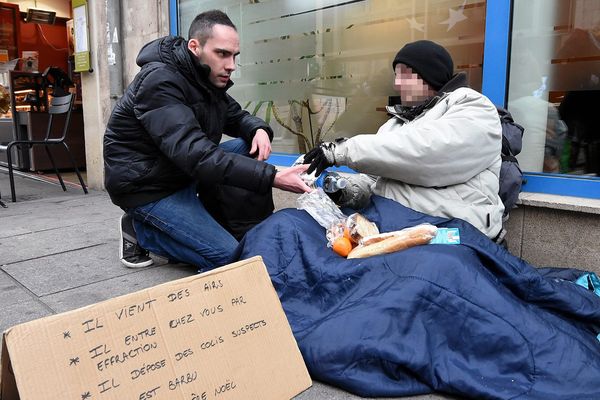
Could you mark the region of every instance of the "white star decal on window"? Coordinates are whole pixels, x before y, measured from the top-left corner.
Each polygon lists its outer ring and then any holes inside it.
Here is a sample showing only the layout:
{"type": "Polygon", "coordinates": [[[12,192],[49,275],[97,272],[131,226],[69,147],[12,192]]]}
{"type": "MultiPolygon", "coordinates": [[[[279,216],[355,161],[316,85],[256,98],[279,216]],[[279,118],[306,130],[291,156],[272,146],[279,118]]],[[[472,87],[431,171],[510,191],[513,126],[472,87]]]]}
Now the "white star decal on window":
{"type": "Polygon", "coordinates": [[[467,19],[467,17],[463,13],[466,2],[466,0],[465,0],[461,6],[456,10],[449,8],[449,18],[439,23],[442,24],[447,24],[448,26],[447,31],[449,31],[458,23],[462,21],[467,19]]]}
{"type": "Polygon", "coordinates": [[[411,29],[416,30],[422,32],[424,32],[424,29],[425,25],[421,23],[418,22],[415,18],[416,17],[412,17],[411,19],[406,18],[406,20],[409,24],[411,29]]]}

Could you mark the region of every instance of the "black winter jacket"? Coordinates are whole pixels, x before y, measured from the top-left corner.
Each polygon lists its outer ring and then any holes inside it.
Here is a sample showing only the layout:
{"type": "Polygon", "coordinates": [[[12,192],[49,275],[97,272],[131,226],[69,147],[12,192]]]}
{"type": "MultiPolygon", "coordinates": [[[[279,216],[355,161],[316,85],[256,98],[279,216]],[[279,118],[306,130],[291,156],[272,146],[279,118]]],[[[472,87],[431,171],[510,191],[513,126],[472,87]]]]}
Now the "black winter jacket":
{"type": "Polygon", "coordinates": [[[223,133],[244,139],[250,143],[257,129],[264,128],[272,138],[272,130],[265,122],[243,110],[237,102],[226,93],[231,83],[224,89],[215,88],[208,80],[209,67],[198,62],[196,57],[187,49],[187,42],[181,37],[166,36],[149,43],[141,49],[136,61],[141,69],[116,105],[108,122],[104,138],[104,152],[105,186],[114,204],[124,208],[139,206],[161,199],[195,181],[205,188],[215,184],[226,184],[265,193],[273,182],[276,171],[272,165],[240,155],[225,152],[218,147],[223,133]]]}

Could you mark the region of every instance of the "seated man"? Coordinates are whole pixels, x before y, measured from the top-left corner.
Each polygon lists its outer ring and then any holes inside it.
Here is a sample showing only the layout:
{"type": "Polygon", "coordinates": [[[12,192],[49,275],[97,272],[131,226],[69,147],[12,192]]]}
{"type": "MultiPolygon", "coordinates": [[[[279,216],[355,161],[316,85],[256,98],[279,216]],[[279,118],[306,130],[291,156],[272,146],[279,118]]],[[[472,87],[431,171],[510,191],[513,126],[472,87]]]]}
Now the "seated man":
{"type": "Polygon", "coordinates": [[[501,159],[502,129],[496,108],[485,96],[468,87],[465,73],[454,74],[452,57],[443,47],[430,41],[420,40],[406,45],[394,56],[393,67],[395,72],[394,89],[399,92],[402,104],[387,109],[393,117],[380,127],[376,135],[366,134],[319,145],[306,154],[304,162],[311,164],[307,172],[315,171],[318,176],[326,167],[344,165],[364,174],[349,177],[351,183],[341,194],[340,205],[356,208],[364,207],[372,193],[395,200],[412,209],[435,216],[465,219],[493,240],[501,231],[504,206],[498,194],[501,159]]]}
{"type": "Polygon", "coordinates": [[[199,198],[198,188],[208,188],[223,184],[264,193],[272,187],[299,193],[311,190],[299,176],[308,166],[300,166],[278,172],[275,167],[264,162],[271,150],[272,131],[265,122],[243,110],[226,92],[231,85],[230,77],[236,66],[235,58],[239,53],[239,38],[236,28],[226,14],[215,9],[198,15],[191,24],[187,41],[180,37],[167,36],[148,43],[140,52],[136,61],[142,68],[115,107],[107,125],[104,141],[105,186],[113,202],[128,214],[122,221],[122,262],[129,267],[147,266],[152,262],[144,252],[148,250],[160,256],[208,269],[225,264],[238,244],[237,240],[211,216],[199,198]],[[238,138],[219,145],[223,133],[238,138]],[[255,160],[247,154],[254,154],[255,160]]]}

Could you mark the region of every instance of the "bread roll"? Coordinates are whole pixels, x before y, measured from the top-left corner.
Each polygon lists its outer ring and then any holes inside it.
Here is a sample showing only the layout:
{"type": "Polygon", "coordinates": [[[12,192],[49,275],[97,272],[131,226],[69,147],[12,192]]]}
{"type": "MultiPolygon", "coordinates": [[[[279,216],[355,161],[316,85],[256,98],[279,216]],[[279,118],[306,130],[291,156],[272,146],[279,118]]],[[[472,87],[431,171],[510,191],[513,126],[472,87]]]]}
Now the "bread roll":
{"type": "Polygon", "coordinates": [[[397,251],[418,245],[426,244],[430,242],[437,232],[437,228],[430,224],[422,224],[417,226],[393,232],[384,233],[363,238],[362,244],[356,247],[348,254],[347,258],[363,258],[381,254],[385,254],[397,251]]]}
{"type": "Polygon", "coordinates": [[[353,242],[358,244],[364,237],[371,236],[379,234],[379,230],[375,224],[359,213],[354,213],[347,218],[346,223],[346,227],[348,230],[350,238],[353,242]]]}

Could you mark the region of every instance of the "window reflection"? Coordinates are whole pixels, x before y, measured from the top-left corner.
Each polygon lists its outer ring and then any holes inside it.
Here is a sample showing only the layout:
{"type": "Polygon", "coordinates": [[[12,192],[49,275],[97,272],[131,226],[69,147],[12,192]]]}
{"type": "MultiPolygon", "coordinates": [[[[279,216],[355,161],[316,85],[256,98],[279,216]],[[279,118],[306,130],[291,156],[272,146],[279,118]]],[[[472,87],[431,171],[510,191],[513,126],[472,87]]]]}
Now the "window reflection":
{"type": "Polygon", "coordinates": [[[598,109],[600,102],[600,2],[593,0],[516,0],[513,17],[513,30],[508,107],[516,120],[526,128],[522,152],[518,157],[523,170],[531,172],[563,173],[592,176],[600,176],[600,132],[598,118],[598,109]]]}
{"type": "Polygon", "coordinates": [[[351,1],[315,0],[274,0],[266,2],[223,0],[179,0],[182,32],[186,32],[196,13],[215,7],[227,12],[237,26],[240,34],[241,52],[230,93],[246,109],[268,121],[275,132],[273,150],[294,153],[303,152],[317,141],[376,131],[388,118],[384,110],[394,92],[392,86],[393,74],[391,63],[395,54],[405,43],[421,39],[436,41],[448,49],[454,59],[456,71],[467,71],[470,86],[481,91],[483,47],[486,2],[479,0],[360,0],[351,1]]]}

